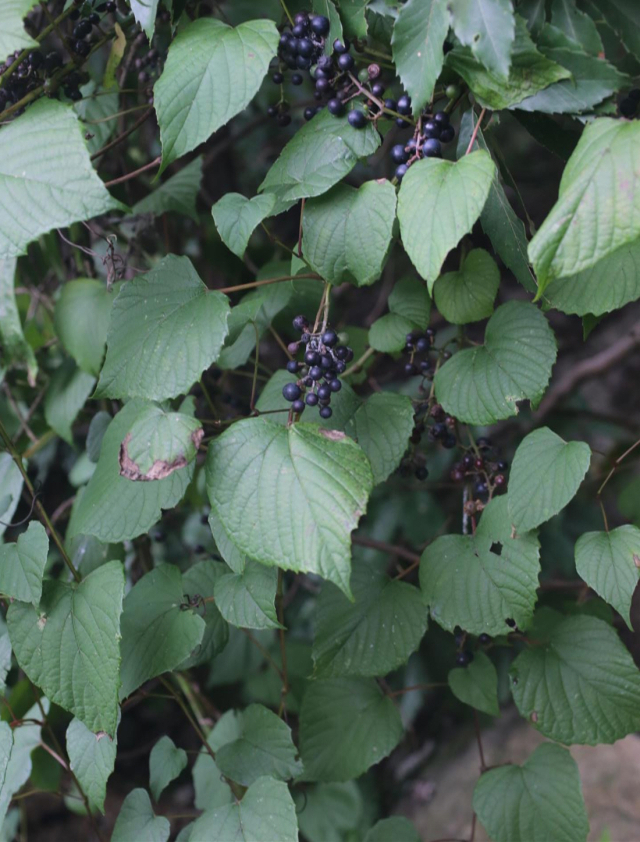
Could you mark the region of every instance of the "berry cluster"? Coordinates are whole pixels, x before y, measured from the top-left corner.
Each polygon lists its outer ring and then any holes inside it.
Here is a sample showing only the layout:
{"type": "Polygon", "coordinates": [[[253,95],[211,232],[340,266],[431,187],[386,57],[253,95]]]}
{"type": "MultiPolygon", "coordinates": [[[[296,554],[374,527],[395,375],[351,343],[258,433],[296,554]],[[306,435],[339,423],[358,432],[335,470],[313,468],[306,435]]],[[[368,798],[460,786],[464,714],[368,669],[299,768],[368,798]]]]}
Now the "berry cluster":
{"type": "Polygon", "coordinates": [[[151,48],[145,55],[137,57],[134,62],[134,67],[138,74],[138,82],[144,85],[149,83],[152,79],[152,76],[156,75],[162,70],[159,52],[156,48],[151,48]]]}
{"type": "MultiPolygon", "coordinates": [[[[302,85],[304,78],[301,71],[310,70],[315,64],[316,70],[323,64],[331,63],[331,59],[324,55],[325,40],[330,30],[330,21],[326,16],[314,15],[304,11],[296,14],[292,27],[285,27],[281,33],[278,50],[279,69],[271,75],[274,84],[283,85],[288,70],[294,71],[289,79],[294,86],[302,85]]],[[[276,117],[279,125],[286,126],[291,122],[288,103],[282,100],[279,104],[268,109],[269,115],[276,117]]],[[[315,114],[315,109],[311,109],[308,119],[315,114]]]]}
{"type": "Polygon", "coordinates": [[[300,376],[297,381],[286,384],[283,389],[283,397],[291,403],[293,412],[298,413],[304,412],[305,406],[319,406],[320,417],[327,419],[331,417],[332,411],[330,405],[332,394],[339,392],[343,386],[340,377],[354,356],[352,349],[339,343],[339,337],[333,329],[327,329],[318,333],[310,332],[310,323],[303,315],[294,317],[293,327],[302,334],[300,340],[289,344],[288,349],[293,356],[304,348],[304,362],[290,360],[287,364],[287,371],[300,376]]]}
{"type": "Polygon", "coordinates": [[[424,333],[420,334],[412,333],[406,335],[406,343],[404,351],[410,355],[410,360],[405,365],[405,373],[409,376],[414,376],[420,373],[424,376],[428,376],[432,369],[431,362],[429,358],[429,354],[432,348],[436,334],[435,330],[428,328],[424,333]],[[424,355],[422,359],[417,359],[422,355],[424,355]]]}
{"type": "MultiPolygon", "coordinates": [[[[505,474],[509,467],[508,462],[495,458],[490,440],[485,438],[478,438],[477,447],[480,454],[468,450],[461,460],[452,466],[450,476],[455,483],[475,479],[474,494],[480,496],[488,494],[490,490],[495,491],[501,491],[506,488],[507,480],[505,474]]],[[[472,514],[476,512],[468,512],[472,514]]]]}
{"type": "MultiPolygon", "coordinates": [[[[455,661],[457,666],[462,667],[467,667],[474,659],[474,654],[468,646],[467,633],[456,627],[454,630],[454,640],[458,650],[455,661]]],[[[484,647],[491,643],[491,637],[485,633],[481,633],[478,637],[478,642],[481,647],[484,647]]]]}
{"type": "Polygon", "coordinates": [[[631,90],[620,102],[618,107],[620,115],[628,119],[632,119],[637,116],[640,106],[640,89],[635,88],[631,90]]]}
{"type": "MultiPolygon", "coordinates": [[[[455,129],[450,123],[449,114],[445,111],[438,111],[431,115],[425,113],[419,119],[413,136],[405,143],[398,143],[391,148],[390,155],[393,162],[396,166],[395,175],[398,180],[402,179],[411,165],[422,158],[442,158],[442,145],[449,143],[455,138],[455,129]]],[[[395,103],[388,101],[396,105],[396,109],[401,113],[411,113],[411,102],[409,96],[403,96],[395,103]]],[[[385,104],[389,109],[393,106],[385,104]]]]}

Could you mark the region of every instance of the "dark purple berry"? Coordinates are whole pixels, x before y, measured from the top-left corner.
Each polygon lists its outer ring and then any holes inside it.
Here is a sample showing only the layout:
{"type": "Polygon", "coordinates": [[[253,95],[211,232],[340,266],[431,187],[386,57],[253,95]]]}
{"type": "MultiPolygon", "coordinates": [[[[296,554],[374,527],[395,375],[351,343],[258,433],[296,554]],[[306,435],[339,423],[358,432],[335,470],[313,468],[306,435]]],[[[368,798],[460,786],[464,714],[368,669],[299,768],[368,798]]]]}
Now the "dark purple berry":
{"type": "Polygon", "coordinates": [[[450,125],[447,125],[442,128],[440,139],[442,143],[448,143],[452,141],[455,137],[455,131],[454,127],[450,125]]]}
{"type": "Polygon", "coordinates": [[[279,126],[284,127],[288,126],[292,120],[291,115],[287,113],[280,113],[277,117],[277,121],[279,126]]]}
{"type": "Polygon", "coordinates": [[[340,39],[336,39],[333,43],[333,51],[339,55],[347,53],[350,49],[350,45],[348,41],[341,41],[340,39]]]}
{"type": "Polygon", "coordinates": [[[304,111],[304,120],[309,121],[315,116],[316,110],[314,107],[307,107],[304,111]]]}
{"type": "Polygon", "coordinates": [[[331,390],[329,386],[325,384],[322,385],[317,388],[317,393],[319,400],[325,401],[331,399],[331,390]]]}
{"type": "Polygon", "coordinates": [[[307,394],[305,399],[307,405],[312,407],[317,405],[319,400],[318,396],[312,392],[307,394]]]}
{"type": "Polygon", "coordinates": [[[422,149],[424,157],[441,157],[441,146],[440,141],[434,138],[428,138],[424,143],[422,149]]]}
{"type": "Polygon", "coordinates": [[[344,111],[344,106],[342,102],[337,98],[333,98],[328,101],[327,106],[328,111],[334,116],[340,116],[344,111]]]}
{"type": "Polygon", "coordinates": [[[408,155],[403,144],[397,144],[392,147],[390,151],[390,155],[395,164],[404,164],[408,159],[408,155]]]}
{"type": "Polygon", "coordinates": [[[294,374],[298,372],[299,368],[299,364],[296,360],[291,360],[286,363],[286,368],[288,372],[294,374]]]}
{"type": "Polygon", "coordinates": [[[456,659],[456,664],[460,667],[466,667],[472,662],[474,657],[472,652],[468,650],[463,650],[457,654],[456,659]]]}
{"type": "Polygon", "coordinates": [[[446,449],[450,449],[454,448],[457,444],[457,440],[455,435],[449,434],[443,439],[442,444],[446,449]]]}
{"type": "Polygon", "coordinates": [[[395,176],[400,182],[408,170],[408,166],[405,164],[401,164],[396,167],[395,172],[395,176]]]}
{"type": "Polygon", "coordinates": [[[450,119],[448,113],[443,111],[439,111],[434,114],[433,119],[434,121],[442,126],[448,125],[450,119]]]}
{"type": "Polygon", "coordinates": [[[324,37],[329,34],[330,28],[330,22],[328,18],[322,15],[318,15],[311,18],[310,23],[310,27],[313,32],[320,37],[324,37]]]}
{"type": "Polygon", "coordinates": [[[319,380],[322,376],[323,372],[320,366],[314,365],[309,370],[309,375],[311,379],[315,381],[319,380]]]}
{"type": "Polygon", "coordinates": [[[351,126],[356,129],[360,129],[365,127],[367,122],[366,118],[363,112],[357,109],[356,109],[349,112],[348,117],[348,121],[351,126]]]}
{"type": "Polygon", "coordinates": [[[336,379],[332,379],[329,385],[331,392],[332,392],[336,393],[340,391],[342,387],[342,383],[339,379],[335,378],[336,379]]]}
{"type": "Polygon", "coordinates": [[[382,82],[376,81],[371,87],[372,94],[376,97],[380,98],[384,95],[385,87],[382,82]]]}
{"type": "Polygon", "coordinates": [[[284,386],[282,391],[284,398],[288,401],[293,402],[299,399],[301,394],[300,387],[295,383],[289,383],[284,386]]]}
{"type": "Polygon", "coordinates": [[[91,49],[91,45],[85,41],[79,40],[75,42],[73,48],[75,53],[80,56],[85,58],[90,53],[91,49]]]}
{"type": "Polygon", "coordinates": [[[320,408],[319,413],[320,417],[324,419],[329,419],[332,415],[332,409],[328,406],[324,406],[320,408]]]}
{"type": "Polygon", "coordinates": [[[298,86],[302,84],[303,82],[303,78],[301,74],[297,73],[293,73],[291,77],[291,82],[294,86],[298,86]]]}
{"type": "Polygon", "coordinates": [[[418,480],[423,481],[427,479],[428,475],[428,469],[424,466],[418,466],[415,470],[415,476],[418,480]]]}
{"type": "Polygon", "coordinates": [[[332,347],[336,345],[338,341],[338,336],[336,332],[332,330],[327,330],[322,336],[322,342],[326,347],[332,347]]]}
{"type": "Polygon", "coordinates": [[[280,72],[275,72],[272,76],[272,81],[276,84],[282,84],[284,80],[284,75],[280,72]]]}
{"type": "Polygon", "coordinates": [[[353,57],[348,53],[344,53],[339,55],[337,63],[339,68],[343,71],[348,71],[352,69],[355,63],[353,57]]]}
{"type": "Polygon", "coordinates": [[[479,643],[482,645],[486,645],[490,643],[491,641],[491,636],[485,633],[481,633],[478,638],[479,643]]]}
{"type": "Polygon", "coordinates": [[[293,320],[292,324],[293,324],[294,329],[301,332],[307,328],[309,324],[308,320],[305,316],[301,315],[297,315],[293,320]]]}
{"type": "Polygon", "coordinates": [[[404,115],[411,115],[411,98],[407,95],[402,95],[397,102],[397,113],[404,115]]]}
{"type": "Polygon", "coordinates": [[[430,120],[425,122],[423,126],[423,133],[426,138],[434,138],[438,139],[441,135],[442,128],[439,124],[432,120],[430,120]]]}
{"type": "Polygon", "coordinates": [[[310,366],[316,366],[320,364],[320,354],[313,350],[309,350],[305,352],[304,360],[306,364],[310,366]]]}

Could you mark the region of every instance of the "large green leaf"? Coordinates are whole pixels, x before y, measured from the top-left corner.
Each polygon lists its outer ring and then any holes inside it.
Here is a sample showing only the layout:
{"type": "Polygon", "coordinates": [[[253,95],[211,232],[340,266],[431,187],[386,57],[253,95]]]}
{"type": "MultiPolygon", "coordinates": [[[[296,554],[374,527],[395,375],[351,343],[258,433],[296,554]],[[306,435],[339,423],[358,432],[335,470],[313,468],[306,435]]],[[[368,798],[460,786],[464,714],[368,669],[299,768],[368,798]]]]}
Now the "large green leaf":
{"type": "Polygon", "coordinates": [[[154,400],[162,400],[187,393],[192,385],[217,358],[227,333],[227,321],[230,311],[227,296],[207,289],[188,258],[168,254],[155,268],[124,285],[113,305],[112,316],[107,339],[107,354],[94,397],[144,397],[154,400]]]}
{"type": "Polygon", "coordinates": [[[163,790],[186,768],[188,761],[186,750],[177,747],[170,737],[164,735],[154,745],[149,757],[149,765],[150,789],[154,799],[158,801],[163,790]]]}
{"type": "Polygon", "coordinates": [[[135,19],[147,36],[150,42],[152,40],[154,31],[158,4],[158,0],[130,0],[130,5],[135,19]]]}
{"type": "MultiPolygon", "coordinates": [[[[332,394],[331,406],[333,413],[329,419],[321,419],[318,414],[318,408],[306,407],[305,412],[305,420],[314,422],[329,430],[345,431],[354,414],[362,403],[349,384],[343,381],[343,385],[340,392],[332,394]]],[[[284,385],[292,381],[292,376],[288,372],[281,370],[275,373],[265,386],[257,402],[256,406],[260,412],[267,412],[275,410],[283,410],[270,416],[274,423],[286,424],[288,420],[288,414],[291,404],[284,399],[282,392],[284,385]]]]}
{"type": "Polygon", "coordinates": [[[192,462],[195,458],[204,434],[201,422],[189,414],[181,412],[168,412],[155,404],[147,404],[133,422],[122,443],[119,455],[120,474],[130,480],[137,481],[158,481],[192,462]]]}
{"type": "Polygon", "coordinates": [[[0,6],[0,55],[4,58],[15,51],[37,46],[37,42],[25,32],[23,20],[31,9],[37,4],[37,0],[4,0],[0,6]]]}
{"type": "MultiPolygon", "coordinates": [[[[516,215],[506,195],[500,179],[499,173],[496,169],[487,200],[482,211],[480,219],[482,227],[489,238],[494,249],[508,268],[512,271],[521,285],[530,292],[536,292],[537,286],[529,265],[527,251],[528,243],[524,224],[516,215]]],[[[471,108],[462,117],[458,139],[458,157],[464,155],[471,139],[472,133],[477,124],[477,118],[471,108]]],[[[472,149],[488,149],[482,130],[478,128],[472,149]]]]}
{"type": "Polygon", "coordinates": [[[615,67],[599,57],[585,53],[578,45],[553,26],[545,25],[538,39],[538,47],[547,57],[569,70],[572,75],[570,79],[564,79],[521,101],[514,107],[526,111],[548,113],[577,113],[590,110],[596,105],[627,84],[630,78],[618,72],[615,67]]]}
{"type": "Polygon", "coordinates": [[[117,726],[120,661],[120,627],[124,590],[124,575],[121,561],[112,561],[95,570],[78,584],[49,580],[45,582],[42,599],[38,609],[25,603],[15,602],[8,608],[7,621],[11,641],[18,663],[33,682],[42,689],[51,700],[72,713],[92,731],[103,731],[113,737],[117,726]]]}
{"type": "Polygon", "coordinates": [[[566,442],[546,426],[527,435],[519,445],[513,460],[509,484],[508,501],[511,520],[517,530],[525,532],[545,522],[563,509],[575,495],[589,467],[591,451],[585,442],[566,442]]]}
{"type": "Polygon", "coordinates": [[[471,228],[480,215],[488,196],[495,173],[495,166],[489,154],[483,150],[477,150],[455,162],[431,158],[420,161],[413,165],[402,180],[398,202],[398,214],[403,244],[416,269],[427,281],[431,290],[448,253],[471,228]]]}
{"type": "Polygon", "coordinates": [[[164,564],[144,575],[128,593],[124,601],[121,628],[122,679],[121,698],[126,698],[147,680],[175,668],[187,658],[202,640],[205,629],[205,621],[193,610],[182,610],[185,592],[180,570],[172,565],[164,564]]]}
{"type": "Polygon", "coordinates": [[[11,258],[25,253],[27,245],[41,234],[122,207],[108,192],[92,167],[77,117],[72,107],[44,98],[29,107],[20,118],[3,127],[0,133],[0,259],[11,258]],[[46,152],[46,164],[43,168],[43,156],[46,152]]]}
{"type": "Polygon", "coordinates": [[[133,482],[120,475],[119,457],[121,445],[136,420],[146,412],[148,403],[135,399],[128,402],[115,417],[104,434],[97,467],[88,485],[74,507],[67,537],[83,534],[93,535],[106,543],[113,543],[133,538],[147,531],[159,519],[162,508],[171,508],[182,498],[193,475],[193,464],[176,471],[164,479],[153,482],[133,482]]]}
{"type": "Polygon", "coordinates": [[[462,702],[492,716],[499,716],[499,710],[497,690],[498,686],[498,679],[497,672],[490,658],[483,651],[479,651],[474,654],[474,659],[467,667],[457,667],[451,670],[448,675],[448,683],[454,695],[462,702]]]}
{"type": "Polygon", "coordinates": [[[434,620],[450,632],[459,626],[473,634],[498,635],[508,633],[510,627],[506,620],[515,621],[518,627],[526,629],[532,617],[537,597],[539,565],[539,544],[535,533],[515,534],[512,529],[505,497],[498,497],[486,506],[475,534],[471,536],[447,535],[438,538],[429,545],[423,553],[420,568],[420,584],[434,620]]]}
{"type": "Polygon", "coordinates": [[[364,183],[357,189],[346,184],[339,184],[322,196],[306,202],[303,219],[303,241],[305,258],[314,270],[330,283],[337,284],[348,281],[360,286],[373,284],[379,278],[391,243],[396,206],[396,191],[388,180],[373,180],[364,183]]]}
{"type": "Polygon", "coordinates": [[[536,749],[522,766],[509,764],[484,772],[474,788],[473,808],[482,824],[495,842],[579,842],[586,842],[589,826],[577,765],[567,750],[551,743],[544,743],[536,749]]]}
{"type": "Polygon", "coordinates": [[[304,423],[286,427],[265,418],[253,418],[237,422],[209,446],[206,467],[209,499],[231,540],[249,557],[263,563],[297,571],[314,572],[332,581],[349,595],[350,535],[364,512],[373,481],[369,461],[359,446],[344,434],[304,423]]]}
{"type": "Polygon", "coordinates": [[[447,321],[453,324],[464,324],[487,318],[492,314],[494,302],[500,284],[500,273],[497,265],[488,252],[482,249],[474,249],[467,254],[457,272],[450,272],[443,275],[437,280],[433,290],[436,306],[447,321]]]}
{"type": "Polygon", "coordinates": [[[622,307],[626,304],[640,298],[640,237],[630,244],[624,245],[591,267],[571,276],[552,281],[545,289],[545,298],[556,308],[566,313],[584,316],[588,314],[600,315],[622,307]]]}
{"type": "Polygon", "coordinates": [[[555,278],[569,277],[593,266],[620,247],[640,238],[640,204],[636,198],[640,193],[640,122],[601,118],[587,126],[563,173],[557,201],[529,245],[529,254],[538,276],[539,296],[549,282],[555,278]],[[606,226],[600,223],[606,218],[606,226]]]}
{"type": "Polygon", "coordinates": [[[48,553],[49,541],[44,527],[38,521],[31,521],[26,532],[19,535],[15,543],[0,544],[0,593],[8,597],[36,605],[39,603],[42,593],[42,581],[48,553]]]}
{"type": "Polygon", "coordinates": [[[395,283],[388,299],[389,311],[408,320],[421,329],[426,329],[429,325],[431,309],[431,302],[426,285],[419,278],[410,276],[402,278],[395,283]]]}
{"type": "Polygon", "coordinates": [[[263,842],[267,839],[279,842],[298,842],[298,832],[295,806],[286,784],[263,776],[253,783],[244,794],[241,801],[207,810],[193,825],[188,839],[194,842],[201,840],[233,840],[235,842],[263,842]]]}
{"type": "Polygon", "coordinates": [[[91,731],[78,718],[74,718],[68,726],[66,734],[66,746],[70,764],[70,768],[87,796],[91,808],[104,813],[104,805],[107,781],[113,771],[116,757],[117,747],[116,740],[105,734],[96,734],[91,731]]]}
{"type": "MultiPolygon", "coordinates": [[[[200,608],[205,624],[205,630],[200,644],[189,658],[180,664],[180,669],[185,669],[210,661],[224,650],[229,640],[229,627],[226,621],[222,616],[217,604],[209,602],[204,610],[200,608]]],[[[183,592],[193,600],[196,596],[205,597],[210,597],[215,595],[217,583],[226,574],[226,567],[219,562],[207,559],[190,567],[182,576],[183,592]]]]}
{"type": "Polygon", "coordinates": [[[494,110],[509,108],[554,83],[571,77],[570,71],[543,55],[533,43],[522,18],[516,16],[515,38],[512,51],[510,72],[507,81],[501,76],[483,66],[473,55],[470,48],[458,46],[447,55],[446,65],[461,76],[469,86],[477,101],[481,106],[494,110]]]}
{"type": "Polygon", "coordinates": [[[272,194],[259,195],[249,199],[238,193],[228,192],[212,207],[212,216],[221,239],[238,258],[242,259],[253,231],[262,221],[270,215],[276,203],[276,197],[272,194]]]}
{"type": "Polygon", "coordinates": [[[324,193],[351,171],[359,159],[375,152],[380,143],[380,137],[371,124],[360,130],[352,128],[345,118],[337,119],[324,108],[323,111],[302,127],[287,144],[267,174],[259,189],[267,193],[275,194],[278,200],[275,212],[279,212],[289,207],[291,203],[301,198],[318,196],[324,193]]]}
{"type": "Polygon", "coordinates": [[[170,824],[168,819],[154,814],[148,793],[143,788],[138,788],[131,791],[124,800],[113,829],[111,842],[149,842],[167,842],[170,834],[170,824]]]}
{"type": "Polygon", "coordinates": [[[354,602],[350,603],[332,584],[324,584],[317,606],[316,629],[313,647],[314,675],[324,679],[348,675],[361,676],[383,676],[405,663],[412,652],[416,650],[427,628],[427,610],[419,590],[408,584],[389,578],[385,573],[386,559],[384,565],[366,560],[354,564],[351,580],[354,602]]]}
{"type": "Polygon", "coordinates": [[[0,453],[0,503],[1,501],[0,510],[0,536],[3,535],[15,512],[19,502],[23,484],[23,478],[18,467],[15,463],[10,453],[5,451],[0,453]]]}
{"type": "Polygon", "coordinates": [[[436,81],[442,69],[444,58],[443,45],[449,29],[449,11],[445,0],[408,0],[401,8],[393,27],[392,44],[393,56],[397,71],[405,88],[411,97],[413,111],[417,115],[432,97],[436,81]]]}
{"type": "Polygon", "coordinates": [[[420,838],[415,827],[408,819],[403,816],[394,816],[378,821],[367,833],[363,842],[420,842],[420,838]]]}
{"type": "Polygon", "coordinates": [[[640,8],[634,0],[598,0],[597,9],[603,14],[606,21],[619,36],[626,47],[640,61],[640,8]]]}
{"type": "Polygon", "coordinates": [[[132,209],[133,215],[150,214],[158,216],[170,211],[185,215],[198,222],[198,216],[196,208],[196,200],[200,187],[203,162],[202,157],[197,157],[178,172],[162,183],[146,197],[137,202],[132,209]]]}
{"type": "Polygon", "coordinates": [[[257,704],[252,704],[235,715],[235,726],[229,740],[216,745],[216,764],[226,777],[244,786],[249,786],[263,776],[285,781],[298,776],[302,771],[302,765],[297,758],[297,749],[293,742],[290,728],[281,718],[264,706],[257,704]]]}
{"type": "Polygon", "coordinates": [[[67,359],[56,370],[51,378],[45,395],[44,404],[45,419],[50,427],[62,438],[70,444],[74,444],[72,426],[78,414],[86,402],[93,389],[96,381],[93,375],[79,369],[71,359],[67,359]]]}
{"type": "Polygon", "coordinates": [[[595,23],[589,15],[576,7],[576,0],[552,0],[551,9],[551,24],[560,30],[575,43],[579,44],[589,53],[596,56],[604,52],[603,44],[595,23]]]}
{"type": "Polygon", "coordinates": [[[154,103],[160,128],[163,153],[162,168],[208,139],[213,133],[246,107],[258,91],[277,48],[278,34],[274,22],[269,20],[248,21],[235,28],[229,26],[214,18],[206,17],[195,21],[180,30],[171,44],[163,72],[154,87],[154,103]]]}
{"type": "Polygon", "coordinates": [[[612,743],[640,728],[640,674],[631,656],[613,627],[603,620],[587,615],[564,616],[545,608],[529,633],[537,643],[518,655],[511,668],[511,689],[518,709],[542,734],[565,744],[585,744],[612,743]]]}
{"type": "Polygon", "coordinates": [[[304,768],[303,779],[310,781],[343,781],[358,777],[389,754],[402,738],[403,728],[399,713],[391,698],[385,696],[374,679],[363,678],[338,678],[312,683],[305,694],[300,717],[300,750],[304,768]]]}
{"type": "Polygon", "coordinates": [[[575,552],[576,570],[583,580],[597,593],[617,610],[631,628],[630,608],[633,596],[640,577],[640,529],[631,525],[623,525],[609,532],[591,532],[582,534],[576,543],[575,552]]]}
{"type": "Polygon", "coordinates": [[[515,18],[510,0],[450,0],[448,5],[451,13],[453,28],[457,37],[463,45],[470,47],[473,54],[485,67],[499,77],[508,79],[511,62],[511,52],[515,36],[515,18]]]}
{"type": "Polygon", "coordinates": [[[109,290],[104,282],[95,279],[83,278],[69,281],[63,286],[55,308],[54,322],[57,335],[65,349],[74,359],[81,370],[94,375],[98,375],[103,360],[112,305],[116,295],[116,289],[109,290]]]}
{"type": "Polygon", "coordinates": [[[0,260],[0,345],[2,349],[2,364],[4,368],[16,365],[26,367],[30,386],[34,385],[38,369],[38,365],[33,350],[27,341],[24,335],[14,291],[14,280],[17,260],[13,259],[0,260]]]}
{"type": "Polygon", "coordinates": [[[296,806],[300,831],[310,842],[344,842],[344,831],[355,830],[359,824],[363,810],[363,798],[357,783],[353,780],[343,783],[315,784],[293,792],[296,806]]]}
{"type": "Polygon", "coordinates": [[[274,603],[277,585],[277,570],[248,560],[241,573],[227,573],[219,578],[215,586],[215,603],[222,616],[228,623],[241,628],[265,629],[279,627],[274,603]]]}
{"type": "Polygon", "coordinates": [[[399,353],[406,345],[406,336],[414,330],[416,326],[412,321],[396,313],[388,313],[376,320],[371,326],[369,333],[369,344],[375,350],[385,353],[399,353]]]}
{"type": "Polygon", "coordinates": [[[435,379],[437,398],[450,414],[467,423],[486,424],[517,414],[519,401],[530,400],[534,408],[539,403],[550,378],[557,351],[554,335],[544,315],[533,305],[520,301],[510,301],[497,309],[487,324],[484,345],[459,351],[439,369],[435,379]]]}
{"type": "Polygon", "coordinates": [[[410,399],[406,396],[389,392],[378,392],[370,396],[356,411],[351,422],[347,427],[347,431],[358,443],[369,459],[372,468],[374,484],[382,482],[398,467],[407,448],[407,444],[414,426],[414,410],[410,399]]]}
{"type": "MultiPolygon", "coordinates": [[[[0,789],[0,822],[4,822],[5,816],[13,795],[17,793],[30,776],[32,768],[31,753],[39,744],[41,740],[41,727],[42,708],[47,715],[50,706],[48,699],[43,698],[24,714],[22,723],[12,729],[13,742],[0,789]]],[[[9,747],[5,731],[4,746],[5,750],[9,747]]]]}

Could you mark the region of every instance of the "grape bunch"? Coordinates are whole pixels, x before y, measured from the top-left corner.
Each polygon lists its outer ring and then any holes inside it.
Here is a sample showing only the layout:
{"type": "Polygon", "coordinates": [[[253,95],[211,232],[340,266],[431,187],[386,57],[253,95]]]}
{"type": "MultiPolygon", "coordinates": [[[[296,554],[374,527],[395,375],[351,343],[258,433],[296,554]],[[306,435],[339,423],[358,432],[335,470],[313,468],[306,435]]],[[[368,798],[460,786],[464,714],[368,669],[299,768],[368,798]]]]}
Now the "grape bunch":
{"type": "Polygon", "coordinates": [[[283,389],[283,397],[291,403],[293,412],[299,414],[303,412],[306,406],[319,406],[320,418],[327,419],[333,414],[330,405],[332,395],[340,391],[342,387],[340,376],[354,356],[352,349],[339,343],[338,333],[328,327],[317,333],[310,331],[310,323],[303,315],[294,317],[293,327],[302,334],[300,340],[289,344],[288,349],[293,356],[304,350],[304,361],[289,360],[286,371],[299,376],[297,382],[287,383],[283,389]]]}
{"type": "MultiPolygon", "coordinates": [[[[442,158],[442,145],[451,142],[455,137],[455,130],[450,121],[449,114],[445,111],[437,111],[431,115],[426,112],[418,121],[414,135],[405,143],[398,143],[391,148],[390,155],[393,162],[396,166],[395,173],[396,177],[400,182],[411,165],[422,158],[442,158]]],[[[408,108],[410,114],[410,99],[407,95],[399,99],[396,105],[397,109],[408,108]]]]}

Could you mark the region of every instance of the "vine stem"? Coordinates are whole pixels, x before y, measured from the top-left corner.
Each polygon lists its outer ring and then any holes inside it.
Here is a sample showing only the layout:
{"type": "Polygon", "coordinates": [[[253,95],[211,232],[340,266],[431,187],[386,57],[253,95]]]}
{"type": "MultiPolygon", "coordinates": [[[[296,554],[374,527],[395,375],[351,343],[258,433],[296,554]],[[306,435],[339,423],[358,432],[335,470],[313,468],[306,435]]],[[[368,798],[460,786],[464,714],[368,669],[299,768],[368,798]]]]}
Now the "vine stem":
{"type": "Polygon", "coordinates": [[[251,282],[223,288],[214,291],[226,294],[259,287],[271,284],[301,279],[305,279],[322,280],[318,274],[311,273],[292,276],[291,275],[251,282]]]}
{"type": "Polygon", "coordinates": [[[276,610],[278,621],[280,625],[279,632],[279,636],[282,670],[282,682],[281,698],[278,716],[286,718],[286,697],[289,691],[287,667],[286,644],[285,638],[284,619],[283,596],[284,591],[283,582],[283,572],[281,568],[278,569],[278,579],[276,597],[276,610]]]}
{"type": "Polygon", "coordinates": [[[57,531],[50,520],[44,507],[35,493],[34,488],[23,465],[21,457],[14,445],[1,420],[0,421],[0,437],[4,443],[7,451],[11,456],[22,476],[25,484],[31,495],[34,500],[35,507],[48,530],[62,557],[65,563],[72,574],[76,582],[80,583],[81,577],[70,558],[57,531]]]}
{"type": "Polygon", "coordinates": [[[83,120],[82,122],[86,125],[95,125],[105,123],[118,118],[144,109],[148,109],[148,105],[144,104],[143,105],[139,105],[126,109],[96,120],[83,120]]]}
{"type": "Polygon", "coordinates": [[[162,157],[158,156],[156,159],[131,172],[117,178],[104,183],[104,187],[110,187],[130,180],[136,177],[140,174],[160,164],[162,157]]]}
{"type": "Polygon", "coordinates": [[[375,348],[369,347],[360,358],[356,361],[349,367],[345,371],[342,376],[345,377],[358,371],[371,356],[376,353],[375,348]]]}
{"type": "Polygon", "coordinates": [[[114,147],[123,141],[141,126],[153,112],[153,108],[149,108],[131,127],[101,148],[89,157],[92,161],[102,156],[106,152],[114,147]]]}
{"type": "Polygon", "coordinates": [[[486,112],[486,108],[482,108],[476,124],[474,127],[465,155],[470,154],[477,137],[481,124],[486,112]]]}
{"type": "Polygon", "coordinates": [[[352,543],[373,549],[377,549],[390,555],[394,555],[404,559],[414,564],[419,564],[421,558],[418,554],[399,546],[376,540],[354,535],[352,538],[352,543]]]}
{"type": "Polygon", "coordinates": [[[292,27],[294,25],[294,21],[292,16],[287,7],[285,0],[280,0],[280,3],[284,12],[288,19],[292,27]]]}
{"type": "Polygon", "coordinates": [[[479,752],[480,760],[480,768],[482,773],[487,769],[484,754],[481,736],[480,726],[478,712],[474,707],[473,711],[474,719],[474,725],[477,743],[479,752]]]}

